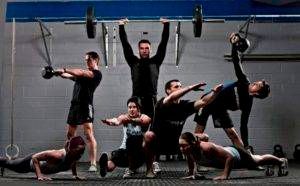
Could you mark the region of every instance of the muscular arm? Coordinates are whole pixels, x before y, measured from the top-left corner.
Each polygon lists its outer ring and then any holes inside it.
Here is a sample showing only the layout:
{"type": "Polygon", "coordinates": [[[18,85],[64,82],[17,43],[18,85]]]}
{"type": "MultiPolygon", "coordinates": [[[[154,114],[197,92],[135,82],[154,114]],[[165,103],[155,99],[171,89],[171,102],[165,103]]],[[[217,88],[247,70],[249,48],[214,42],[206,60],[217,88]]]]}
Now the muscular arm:
{"type": "Polygon", "coordinates": [[[63,78],[65,78],[73,80],[77,77],[83,77],[90,78],[94,78],[94,74],[93,72],[89,70],[77,69],[70,69],[64,68],[66,69],[58,69],[57,68],[56,73],[61,74],[59,75],[63,78]]]}
{"type": "Polygon", "coordinates": [[[197,110],[198,110],[211,103],[217,96],[222,89],[223,85],[222,84],[218,84],[220,85],[217,85],[212,89],[210,93],[209,93],[197,100],[194,104],[194,108],[197,110]]]}
{"type": "Polygon", "coordinates": [[[48,161],[52,159],[56,159],[58,158],[57,151],[55,150],[46,150],[48,151],[44,151],[34,154],[32,157],[32,159],[35,170],[36,175],[38,180],[52,180],[49,178],[44,176],[41,171],[40,165],[40,161],[48,161]]]}
{"type": "Polygon", "coordinates": [[[228,179],[233,166],[233,159],[232,155],[228,152],[221,146],[214,144],[212,144],[211,148],[211,152],[214,157],[220,161],[224,163],[224,169],[220,176],[215,177],[214,180],[221,180],[228,179]]]}
{"type": "Polygon", "coordinates": [[[151,118],[144,114],[143,113],[140,117],[136,118],[131,118],[131,121],[139,125],[144,126],[148,126],[150,124],[151,120],[151,118]]]}
{"type": "Polygon", "coordinates": [[[165,22],[163,23],[164,27],[163,25],[163,30],[161,40],[159,45],[155,56],[156,60],[159,64],[160,66],[162,63],[166,53],[167,45],[169,38],[169,29],[170,25],[169,22],[165,22]]]}
{"type": "Polygon", "coordinates": [[[150,124],[151,120],[151,118],[144,114],[143,113],[140,117],[134,118],[130,118],[127,114],[123,114],[116,118],[106,119],[101,121],[106,124],[111,126],[115,126],[127,124],[132,122],[142,126],[148,126],[150,124]]]}
{"type": "Polygon", "coordinates": [[[204,83],[200,83],[192,85],[179,89],[178,90],[173,92],[164,98],[163,103],[164,104],[166,105],[171,103],[180,98],[189,92],[193,90],[195,91],[199,90],[203,90],[199,87],[205,86],[203,85],[207,85],[204,83]]]}
{"type": "Polygon", "coordinates": [[[237,49],[233,46],[232,47],[232,53],[231,51],[232,59],[233,63],[236,76],[239,82],[240,81],[248,81],[246,74],[244,72],[242,67],[240,58],[239,58],[237,49]]]}
{"type": "Polygon", "coordinates": [[[119,35],[123,49],[124,55],[126,60],[129,65],[133,62],[133,58],[135,57],[131,46],[128,41],[126,31],[125,33],[125,29],[124,25],[119,25],[119,35]]]}

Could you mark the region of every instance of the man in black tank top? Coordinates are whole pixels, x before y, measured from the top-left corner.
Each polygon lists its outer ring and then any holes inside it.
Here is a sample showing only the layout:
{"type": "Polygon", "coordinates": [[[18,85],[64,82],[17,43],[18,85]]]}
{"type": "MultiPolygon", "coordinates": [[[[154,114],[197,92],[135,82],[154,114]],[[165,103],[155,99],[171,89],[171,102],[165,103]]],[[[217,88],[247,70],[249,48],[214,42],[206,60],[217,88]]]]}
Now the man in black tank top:
{"type": "Polygon", "coordinates": [[[86,53],[85,58],[87,69],[75,69],[65,68],[57,70],[61,77],[73,80],[75,82],[73,90],[73,94],[70,108],[67,121],[68,125],[67,138],[69,139],[75,135],[77,127],[80,125],[83,126],[84,132],[86,136],[88,147],[90,148],[89,153],[89,157],[91,165],[89,171],[97,172],[96,164],[97,144],[94,136],[93,127],[94,114],[93,99],[94,92],[100,83],[102,76],[98,66],[100,60],[99,55],[95,52],[91,51],[86,53]]]}

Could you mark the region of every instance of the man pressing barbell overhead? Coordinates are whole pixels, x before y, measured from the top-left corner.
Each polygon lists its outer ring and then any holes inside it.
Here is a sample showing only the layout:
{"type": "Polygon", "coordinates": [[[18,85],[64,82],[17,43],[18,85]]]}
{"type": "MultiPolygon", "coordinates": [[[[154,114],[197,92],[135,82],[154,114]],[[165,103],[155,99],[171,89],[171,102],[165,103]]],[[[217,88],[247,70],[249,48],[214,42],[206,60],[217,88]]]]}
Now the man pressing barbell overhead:
{"type": "Polygon", "coordinates": [[[223,128],[229,138],[230,138],[234,145],[240,148],[246,148],[249,146],[248,137],[248,121],[252,106],[253,102],[253,98],[258,98],[263,99],[268,96],[270,91],[270,87],[266,81],[262,80],[251,83],[248,79],[242,68],[241,61],[237,51],[244,52],[249,44],[247,40],[242,38],[237,34],[234,33],[230,35],[230,41],[232,45],[232,59],[236,76],[238,80],[237,81],[227,85],[225,85],[220,93],[213,102],[209,104],[202,109],[200,113],[196,114],[194,120],[197,124],[195,129],[195,133],[203,133],[205,129],[207,121],[211,114],[216,128],[223,128]],[[241,139],[235,130],[231,119],[227,110],[241,110],[240,129],[241,139]]]}
{"type": "Polygon", "coordinates": [[[86,53],[85,58],[87,69],[75,69],[65,68],[56,70],[55,73],[60,75],[63,78],[71,79],[75,82],[73,90],[73,95],[67,121],[68,125],[67,134],[68,139],[76,135],[76,130],[79,125],[83,125],[84,133],[86,135],[87,143],[89,147],[89,156],[91,165],[89,171],[93,172],[97,171],[96,165],[96,161],[97,145],[94,135],[93,128],[94,113],[93,100],[93,95],[95,90],[101,82],[102,76],[98,66],[100,60],[98,54],[92,51],[86,53]]]}
{"type": "MultiPolygon", "coordinates": [[[[164,25],[163,28],[162,37],[155,55],[156,56],[150,57],[151,47],[150,41],[143,39],[138,43],[139,57],[135,56],[131,46],[128,41],[124,26],[128,21],[127,19],[123,19],[119,21],[119,34],[120,38],[123,48],[125,58],[131,70],[132,88],[132,96],[136,96],[140,98],[142,103],[142,110],[141,112],[147,115],[153,119],[154,111],[154,107],[156,103],[157,89],[157,85],[159,74],[159,69],[165,57],[167,45],[169,37],[169,23],[167,19],[161,19],[162,24],[164,25]]],[[[144,126],[143,131],[145,131],[148,129],[144,126]]]]}

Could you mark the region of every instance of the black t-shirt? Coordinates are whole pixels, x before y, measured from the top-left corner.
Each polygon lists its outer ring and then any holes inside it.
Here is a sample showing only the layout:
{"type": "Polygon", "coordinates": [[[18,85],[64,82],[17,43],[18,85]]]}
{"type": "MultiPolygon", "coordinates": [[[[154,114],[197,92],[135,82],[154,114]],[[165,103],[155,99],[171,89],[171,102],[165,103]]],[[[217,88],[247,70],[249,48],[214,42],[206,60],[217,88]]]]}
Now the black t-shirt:
{"type": "Polygon", "coordinates": [[[95,90],[100,83],[102,76],[101,72],[98,70],[93,70],[94,78],[80,77],[75,78],[75,82],[74,86],[73,91],[72,103],[77,104],[93,104],[93,95],[95,90]]]}
{"type": "Polygon", "coordinates": [[[151,131],[153,131],[156,135],[158,147],[158,151],[162,154],[174,154],[178,152],[179,148],[178,141],[182,131],[184,125],[187,118],[191,115],[197,112],[194,107],[194,101],[184,100],[180,100],[179,104],[173,103],[167,105],[163,105],[164,98],[161,98],[157,103],[155,107],[155,113],[154,120],[151,126],[151,131]]]}

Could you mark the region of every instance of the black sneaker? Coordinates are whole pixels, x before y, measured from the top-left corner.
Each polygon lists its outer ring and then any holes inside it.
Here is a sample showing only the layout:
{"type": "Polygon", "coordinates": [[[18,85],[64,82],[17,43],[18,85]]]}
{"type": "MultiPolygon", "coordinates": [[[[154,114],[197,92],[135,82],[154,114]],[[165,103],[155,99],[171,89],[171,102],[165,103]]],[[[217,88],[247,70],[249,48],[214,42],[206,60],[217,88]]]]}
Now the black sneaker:
{"type": "Polygon", "coordinates": [[[107,152],[106,154],[105,152],[101,154],[99,161],[100,171],[100,175],[101,177],[105,177],[107,173],[107,169],[108,157],[107,152]]]}

